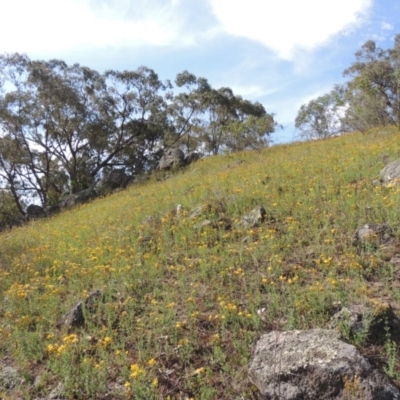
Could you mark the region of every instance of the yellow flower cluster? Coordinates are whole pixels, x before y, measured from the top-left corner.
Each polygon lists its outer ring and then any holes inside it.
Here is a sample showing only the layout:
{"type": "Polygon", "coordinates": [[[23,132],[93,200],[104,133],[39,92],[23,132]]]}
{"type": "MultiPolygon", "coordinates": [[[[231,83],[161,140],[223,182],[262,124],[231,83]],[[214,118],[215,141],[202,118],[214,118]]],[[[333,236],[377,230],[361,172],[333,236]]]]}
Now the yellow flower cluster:
{"type": "Polygon", "coordinates": [[[137,363],[130,365],[130,370],[131,372],[130,377],[134,379],[138,377],[145,372],[144,370],[140,368],[140,367],[137,363]]]}
{"type": "MultiPolygon", "coordinates": [[[[60,356],[64,353],[74,344],[79,342],[79,337],[75,334],[72,334],[65,336],[62,341],[62,344],[54,343],[48,344],[46,348],[48,354],[51,355],[56,354],[54,355],[60,356]]],[[[47,336],[47,339],[51,339],[55,336],[51,334],[47,336]]]]}
{"type": "Polygon", "coordinates": [[[105,349],[109,347],[112,342],[112,338],[108,336],[105,337],[99,341],[101,347],[105,349]]]}

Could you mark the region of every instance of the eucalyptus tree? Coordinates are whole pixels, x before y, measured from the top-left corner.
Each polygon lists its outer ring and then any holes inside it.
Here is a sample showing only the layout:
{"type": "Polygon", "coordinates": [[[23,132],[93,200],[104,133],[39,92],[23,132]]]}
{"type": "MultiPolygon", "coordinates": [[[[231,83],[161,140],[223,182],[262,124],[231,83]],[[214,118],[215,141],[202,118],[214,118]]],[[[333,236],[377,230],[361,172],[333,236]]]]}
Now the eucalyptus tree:
{"type": "Polygon", "coordinates": [[[316,99],[312,100],[307,104],[301,106],[295,121],[296,126],[304,137],[326,137],[336,133],[345,131],[356,130],[364,131],[373,127],[394,124],[400,128],[400,33],[395,38],[393,48],[385,49],[378,47],[375,41],[369,39],[355,54],[356,59],[343,73],[348,80],[343,85],[336,85],[333,91],[316,99]]]}
{"type": "Polygon", "coordinates": [[[171,100],[168,107],[169,125],[171,128],[164,139],[164,143],[165,147],[169,147],[179,145],[185,147],[186,151],[198,150],[200,145],[198,139],[199,127],[201,123],[201,116],[204,111],[204,96],[213,89],[206,78],[198,77],[186,70],[176,75],[175,84],[179,91],[171,100]]]}
{"type": "Polygon", "coordinates": [[[240,96],[235,96],[233,102],[235,111],[233,119],[225,125],[225,134],[223,138],[223,146],[225,150],[233,152],[247,150],[245,149],[259,150],[267,146],[270,141],[270,134],[274,132],[278,125],[274,118],[274,114],[267,113],[263,105],[258,102],[253,102],[244,99],[240,96]]]}
{"type": "Polygon", "coordinates": [[[190,150],[196,149],[207,154],[217,154],[223,151],[236,151],[268,145],[268,137],[276,128],[273,114],[268,114],[260,103],[248,101],[239,96],[234,95],[233,90],[225,86],[214,90],[205,78],[198,78],[189,72],[185,71],[177,76],[176,82],[177,86],[186,90],[175,96],[171,107],[173,119],[172,124],[175,128],[175,140],[190,150]]]}
{"type": "Polygon", "coordinates": [[[98,99],[99,114],[103,125],[100,150],[95,156],[95,167],[92,173],[97,173],[105,167],[118,166],[124,166],[133,173],[139,173],[155,167],[161,155],[164,137],[169,128],[167,106],[167,99],[170,95],[167,91],[171,86],[169,82],[163,83],[159,80],[158,75],[151,69],[143,66],[134,71],[107,71],[103,76],[105,87],[98,99]]]}
{"type": "Polygon", "coordinates": [[[132,173],[137,173],[154,166],[159,153],[167,119],[166,101],[160,93],[167,88],[152,70],[144,67],[132,72],[107,71],[104,75],[78,64],[70,66],[61,60],[33,61],[19,54],[0,56],[0,76],[4,86],[0,99],[0,130],[3,136],[17,145],[22,152],[20,162],[14,157],[10,164],[10,152],[2,154],[2,174],[13,165],[12,174],[8,174],[9,187],[12,180],[16,197],[28,194],[38,196],[43,206],[57,203],[62,193],[67,190],[74,193],[92,186],[103,169],[118,166],[130,169],[132,173]]]}
{"type": "Polygon", "coordinates": [[[344,75],[351,78],[347,85],[346,99],[349,106],[346,116],[346,123],[357,130],[365,130],[373,126],[392,124],[400,125],[400,35],[396,35],[395,41],[393,49],[384,50],[378,47],[375,42],[371,40],[367,41],[355,55],[357,60],[348,68],[344,71],[344,75]]]}
{"type": "Polygon", "coordinates": [[[304,138],[313,139],[317,138],[322,139],[341,133],[344,129],[342,122],[342,118],[346,108],[342,99],[343,94],[339,92],[340,87],[337,87],[329,93],[310,101],[306,104],[301,105],[295,120],[295,127],[299,130],[300,134],[304,138]]]}
{"type": "Polygon", "coordinates": [[[0,174],[2,182],[6,189],[10,190],[21,213],[24,213],[21,204],[21,196],[39,196],[42,203],[45,204],[47,199],[47,188],[42,179],[42,167],[39,163],[40,157],[40,150],[32,145],[30,134],[35,125],[31,118],[32,110],[36,105],[34,96],[29,90],[28,76],[29,58],[17,54],[13,54],[0,57],[1,82],[8,88],[2,91],[0,99],[0,130],[1,134],[0,159],[0,174]]]}
{"type": "Polygon", "coordinates": [[[197,77],[186,71],[177,75],[175,82],[179,92],[174,97],[170,82],[163,83],[152,69],[143,66],[134,71],[119,71],[109,70],[101,74],[96,71],[78,64],[69,65],[61,60],[37,61],[16,53],[0,55],[0,188],[9,191],[20,213],[24,213],[23,199],[37,197],[44,207],[56,205],[65,191],[76,193],[95,184],[104,172],[116,166],[133,175],[156,167],[164,149],[173,145],[186,146],[187,150],[198,150],[210,154],[216,154],[224,150],[232,151],[267,144],[267,138],[276,125],[272,114],[267,114],[263,106],[235,96],[230,88],[213,89],[205,78],[197,77]]]}
{"type": "Polygon", "coordinates": [[[387,49],[382,49],[378,47],[375,41],[371,40],[367,41],[355,55],[357,60],[348,68],[344,71],[344,75],[350,78],[346,86],[346,101],[348,105],[345,121],[347,125],[356,130],[365,130],[375,126],[391,124],[395,124],[400,128],[400,33],[394,38],[394,47],[387,49]]]}

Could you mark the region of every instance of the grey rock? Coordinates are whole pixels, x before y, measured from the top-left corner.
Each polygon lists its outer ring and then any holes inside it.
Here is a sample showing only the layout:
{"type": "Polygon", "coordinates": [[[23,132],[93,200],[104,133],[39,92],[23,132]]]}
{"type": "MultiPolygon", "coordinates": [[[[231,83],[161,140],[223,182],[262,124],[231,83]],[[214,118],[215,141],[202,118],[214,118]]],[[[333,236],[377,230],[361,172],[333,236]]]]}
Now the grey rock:
{"type": "Polygon", "coordinates": [[[266,213],[265,209],[261,206],[257,206],[257,207],[253,209],[250,213],[241,218],[240,224],[244,226],[244,227],[248,227],[250,228],[255,227],[264,221],[266,213]]]}
{"type": "Polygon", "coordinates": [[[46,213],[42,207],[38,205],[34,204],[30,204],[27,208],[26,212],[26,216],[28,220],[34,220],[32,219],[42,218],[46,217],[46,213]]]}
{"type": "Polygon", "coordinates": [[[123,169],[112,169],[101,181],[99,186],[104,190],[114,190],[120,188],[124,188],[127,184],[129,180],[128,176],[123,169]]]}
{"type": "Polygon", "coordinates": [[[380,175],[380,181],[384,184],[393,183],[391,182],[397,181],[400,177],[400,159],[398,159],[388,164],[381,170],[380,175]]]}
{"type": "Polygon", "coordinates": [[[21,378],[19,375],[18,371],[14,368],[6,365],[1,365],[0,363],[0,389],[7,390],[11,390],[16,387],[21,380],[21,378]]]}
{"type": "Polygon", "coordinates": [[[168,170],[174,167],[184,166],[185,164],[185,156],[183,152],[183,151],[178,148],[171,148],[166,151],[162,157],[159,163],[159,169],[162,170],[168,170]]]}
{"type": "Polygon", "coordinates": [[[59,322],[57,326],[60,330],[63,326],[69,330],[74,328],[78,328],[83,326],[85,322],[83,308],[84,305],[86,310],[92,311],[94,305],[100,298],[103,293],[99,290],[95,290],[89,294],[85,301],[79,301],[71,310],[67,312],[59,322]]]}
{"type": "Polygon", "coordinates": [[[387,244],[392,239],[393,235],[392,229],[389,224],[383,223],[385,224],[367,224],[357,229],[354,235],[354,243],[357,245],[371,245],[374,247],[378,246],[382,244],[387,244]]]}
{"type": "Polygon", "coordinates": [[[350,310],[348,307],[343,307],[342,309],[331,317],[329,324],[329,328],[338,328],[339,330],[344,329],[350,334],[354,336],[355,335],[367,334],[368,327],[369,323],[369,312],[366,316],[362,309],[360,310],[354,307],[350,310]]]}
{"type": "Polygon", "coordinates": [[[65,209],[73,207],[78,205],[83,204],[93,199],[97,196],[97,194],[93,186],[89,188],[75,194],[71,194],[66,197],[59,203],[60,209],[65,209]]]}
{"type": "Polygon", "coordinates": [[[372,182],[371,182],[374,187],[377,187],[381,185],[381,181],[377,179],[373,179],[372,182]]]}
{"type": "Polygon", "coordinates": [[[195,219],[202,215],[206,210],[206,206],[199,206],[191,210],[190,215],[189,213],[189,218],[191,219],[195,219]]]}
{"type": "Polygon", "coordinates": [[[46,400],[62,400],[63,398],[61,397],[64,390],[65,389],[63,384],[61,383],[59,383],[50,393],[47,397],[46,400]]]}
{"type": "Polygon", "coordinates": [[[394,311],[390,304],[382,302],[379,306],[373,307],[362,304],[352,304],[343,308],[332,316],[329,323],[329,328],[337,328],[344,334],[348,335],[353,338],[356,337],[366,340],[370,343],[377,344],[383,344],[387,339],[387,333],[394,337],[400,336],[400,320],[394,311]]]}
{"type": "Polygon", "coordinates": [[[194,225],[194,228],[198,230],[200,230],[205,227],[208,226],[212,225],[212,222],[210,220],[206,219],[201,222],[194,225]]]}
{"type": "Polygon", "coordinates": [[[400,400],[400,393],[387,376],[374,368],[370,364],[355,347],[340,340],[340,333],[335,330],[314,329],[306,331],[299,330],[284,332],[274,331],[262,336],[258,342],[252,359],[249,366],[249,376],[252,381],[259,389],[264,399],[284,400],[324,400],[357,398],[367,400],[400,400]],[[355,393],[350,389],[355,388],[355,393]]]}
{"type": "Polygon", "coordinates": [[[194,162],[199,160],[200,158],[200,154],[194,151],[192,151],[187,154],[184,159],[184,163],[185,165],[189,165],[194,162]]]}

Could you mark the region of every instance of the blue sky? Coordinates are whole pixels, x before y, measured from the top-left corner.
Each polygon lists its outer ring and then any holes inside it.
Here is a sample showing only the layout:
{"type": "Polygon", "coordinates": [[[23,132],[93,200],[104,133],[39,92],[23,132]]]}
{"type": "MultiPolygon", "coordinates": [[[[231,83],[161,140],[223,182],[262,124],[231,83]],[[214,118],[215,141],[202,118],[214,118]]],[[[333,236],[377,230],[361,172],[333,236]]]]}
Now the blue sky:
{"type": "Polygon", "coordinates": [[[333,84],[343,82],[342,72],[354,61],[354,54],[366,40],[373,39],[383,48],[392,47],[394,35],[400,32],[400,0],[143,0],[4,0],[0,6],[0,53],[13,52],[26,53],[32,59],[62,59],[71,64],[78,63],[102,72],[107,69],[133,70],[142,65],[153,68],[162,80],[174,80],[177,73],[188,70],[196,75],[207,78],[213,87],[230,86],[235,93],[253,101],[260,101],[268,111],[276,114],[276,120],[285,127],[272,135],[275,143],[286,142],[296,139],[294,120],[301,105],[331,90],[333,84]]]}

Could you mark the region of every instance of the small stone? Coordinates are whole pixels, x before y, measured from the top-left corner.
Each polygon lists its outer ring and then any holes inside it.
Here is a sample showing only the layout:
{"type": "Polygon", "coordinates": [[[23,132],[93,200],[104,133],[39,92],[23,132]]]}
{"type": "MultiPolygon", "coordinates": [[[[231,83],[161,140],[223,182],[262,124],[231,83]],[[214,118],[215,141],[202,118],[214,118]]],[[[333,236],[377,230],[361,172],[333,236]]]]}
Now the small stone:
{"type": "Polygon", "coordinates": [[[385,224],[366,224],[357,229],[354,235],[354,242],[356,245],[360,245],[364,246],[369,245],[376,247],[382,244],[386,244],[390,242],[393,236],[392,228],[388,224],[384,223],[385,224]]]}
{"type": "Polygon", "coordinates": [[[243,217],[242,218],[240,222],[244,227],[252,228],[255,227],[264,221],[264,220],[266,213],[265,209],[262,206],[258,206],[255,208],[248,214],[243,217]]]}
{"type": "Polygon", "coordinates": [[[0,365],[0,389],[10,390],[14,388],[18,383],[20,381],[20,377],[18,372],[15,368],[8,366],[4,365],[0,365]]]}
{"type": "Polygon", "coordinates": [[[204,220],[200,223],[194,225],[194,228],[198,230],[200,230],[205,227],[210,225],[213,223],[209,220],[207,219],[205,220],[204,220]]]}

